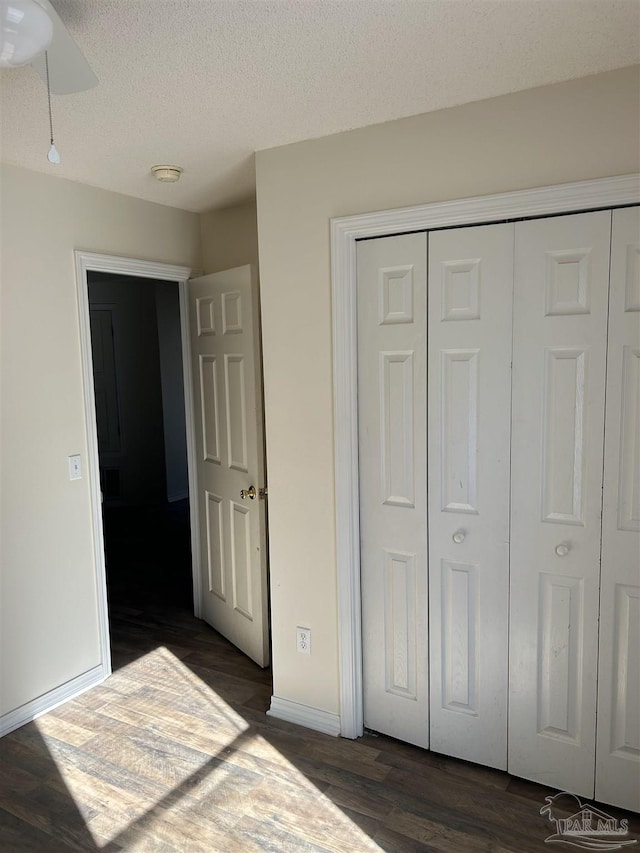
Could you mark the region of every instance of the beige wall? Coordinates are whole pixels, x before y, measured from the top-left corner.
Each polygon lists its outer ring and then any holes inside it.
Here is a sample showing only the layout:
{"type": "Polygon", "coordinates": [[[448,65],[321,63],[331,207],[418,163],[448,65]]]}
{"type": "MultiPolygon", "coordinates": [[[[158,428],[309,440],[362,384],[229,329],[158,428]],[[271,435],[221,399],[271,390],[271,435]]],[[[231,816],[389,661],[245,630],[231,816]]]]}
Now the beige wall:
{"type": "Polygon", "coordinates": [[[0,713],[7,713],[99,664],[99,649],[88,480],[69,482],[66,456],[80,452],[85,473],[87,461],[73,250],[77,249],[196,266],[201,265],[199,216],[13,167],[3,167],[0,174],[2,321],[1,380],[1,608],[0,713]]]}
{"type": "Polygon", "coordinates": [[[634,172],[640,170],[638,68],[631,68],[258,153],[256,157],[268,468],[274,688],[275,695],[335,713],[339,711],[333,457],[330,255],[330,217],[634,172]],[[306,657],[295,652],[295,625],[312,629],[312,656],[306,657]]]}
{"type": "Polygon", "coordinates": [[[248,264],[258,265],[257,213],[255,199],[242,204],[201,215],[202,250],[203,270],[205,274],[217,272],[248,264]]]}

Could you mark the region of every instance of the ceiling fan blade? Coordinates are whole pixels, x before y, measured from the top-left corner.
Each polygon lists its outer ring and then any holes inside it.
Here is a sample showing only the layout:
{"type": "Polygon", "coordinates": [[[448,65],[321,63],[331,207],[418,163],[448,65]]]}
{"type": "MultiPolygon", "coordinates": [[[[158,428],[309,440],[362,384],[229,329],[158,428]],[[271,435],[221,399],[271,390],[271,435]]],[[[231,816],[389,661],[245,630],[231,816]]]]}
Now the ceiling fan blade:
{"type": "MultiPolygon", "coordinates": [[[[52,94],[69,94],[83,91],[92,87],[98,83],[98,79],[49,0],[36,0],[45,9],[50,16],[53,23],[53,35],[51,44],[48,49],[50,86],[52,94]]],[[[44,52],[33,60],[32,65],[46,83],[45,57],[44,52]]]]}

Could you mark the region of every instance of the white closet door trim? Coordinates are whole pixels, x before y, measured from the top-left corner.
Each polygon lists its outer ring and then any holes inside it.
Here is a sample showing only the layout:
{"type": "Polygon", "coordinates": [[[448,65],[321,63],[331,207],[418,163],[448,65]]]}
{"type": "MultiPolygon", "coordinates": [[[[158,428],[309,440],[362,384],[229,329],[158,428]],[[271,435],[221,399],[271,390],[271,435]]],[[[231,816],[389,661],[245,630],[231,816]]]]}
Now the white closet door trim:
{"type": "Polygon", "coordinates": [[[640,203],[640,174],[633,174],[588,181],[331,219],[334,395],[336,521],[336,545],[338,589],[341,736],[355,738],[363,733],[362,663],[358,463],[356,271],[356,241],[363,238],[453,226],[548,215],[640,203]]]}

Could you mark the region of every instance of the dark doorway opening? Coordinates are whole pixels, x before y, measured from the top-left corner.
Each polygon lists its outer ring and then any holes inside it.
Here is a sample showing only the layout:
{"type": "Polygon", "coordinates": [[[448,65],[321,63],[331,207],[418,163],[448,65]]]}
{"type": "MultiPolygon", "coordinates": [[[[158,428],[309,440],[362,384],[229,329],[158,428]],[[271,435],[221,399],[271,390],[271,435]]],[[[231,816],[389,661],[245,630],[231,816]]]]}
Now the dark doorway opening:
{"type": "Polygon", "coordinates": [[[193,595],[191,571],[190,524],[188,498],[178,502],[136,507],[108,507],[103,510],[108,596],[110,609],[116,606],[133,606],[143,609],[151,605],[164,605],[193,610],[193,595]]]}
{"type": "Polygon", "coordinates": [[[193,591],[180,309],[178,283],[92,272],[88,276],[88,286],[104,532],[108,600],[111,623],[122,608],[133,608],[141,612],[162,605],[193,612],[193,591]]]}

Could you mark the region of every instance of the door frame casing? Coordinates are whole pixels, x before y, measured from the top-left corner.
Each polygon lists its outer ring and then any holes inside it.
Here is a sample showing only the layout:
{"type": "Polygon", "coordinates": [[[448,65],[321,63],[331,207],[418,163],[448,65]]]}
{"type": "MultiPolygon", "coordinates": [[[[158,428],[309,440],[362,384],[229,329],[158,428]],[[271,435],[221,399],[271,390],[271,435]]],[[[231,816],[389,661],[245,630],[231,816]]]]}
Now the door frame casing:
{"type": "Polygon", "coordinates": [[[342,737],[357,738],[363,734],[363,703],[358,454],[356,244],[360,239],[466,225],[475,225],[520,218],[530,218],[636,204],[640,203],[640,174],[627,175],[430,204],[331,219],[333,370],[335,455],[334,460],[339,652],[340,731],[342,737]]]}
{"type": "MultiPolygon", "coordinates": [[[[103,680],[111,674],[111,662],[104,539],[100,482],[92,350],[88,290],[88,272],[97,272],[176,282],[179,294],[187,450],[188,480],[190,497],[196,494],[196,477],[191,369],[189,350],[188,281],[191,271],[189,267],[75,250],[76,281],[87,449],[87,463],[86,467],[90,498],[98,617],[103,680]]],[[[198,543],[199,537],[197,513],[190,513],[194,610],[195,617],[200,617],[201,586],[198,543]]]]}

